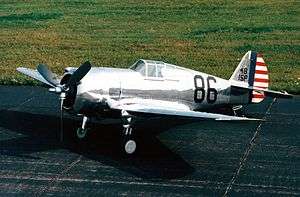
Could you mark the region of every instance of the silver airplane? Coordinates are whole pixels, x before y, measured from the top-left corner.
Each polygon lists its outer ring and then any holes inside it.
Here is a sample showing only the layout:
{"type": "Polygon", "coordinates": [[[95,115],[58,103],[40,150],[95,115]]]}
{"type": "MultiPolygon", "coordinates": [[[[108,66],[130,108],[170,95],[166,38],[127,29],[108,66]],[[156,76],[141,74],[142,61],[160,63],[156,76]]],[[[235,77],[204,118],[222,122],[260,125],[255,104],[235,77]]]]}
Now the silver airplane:
{"type": "MultiPolygon", "coordinates": [[[[135,152],[137,147],[136,141],[133,137],[133,125],[135,117],[146,115],[163,116],[161,115],[197,118],[203,120],[209,119],[220,121],[259,120],[254,118],[239,117],[235,115],[227,115],[216,113],[210,113],[206,110],[227,107],[231,107],[234,111],[239,109],[244,105],[261,102],[266,96],[284,98],[290,98],[293,96],[285,92],[280,92],[269,90],[269,79],[267,67],[263,59],[262,55],[252,51],[248,51],[244,56],[232,75],[229,80],[224,79],[204,73],[159,61],[147,60],[141,59],[136,62],[128,69],[101,67],[91,67],[90,63],[86,62],[78,68],[70,67],[65,68],[65,73],[60,77],[50,71],[46,65],[40,64],[37,66],[37,70],[21,67],[17,68],[18,71],[43,83],[51,87],[49,91],[59,94],[61,102],[61,122],[63,109],[71,114],[82,116],[82,125],[76,130],[76,134],[79,139],[85,138],[88,130],[87,125],[91,118],[100,119],[113,117],[122,120],[123,128],[122,134],[124,141],[122,145],[126,154],[131,154],[135,152]],[[113,116],[110,114],[118,114],[113,116]]],[[[63,132],[61,128],[61,141],[63,138],[63,132]]]]}

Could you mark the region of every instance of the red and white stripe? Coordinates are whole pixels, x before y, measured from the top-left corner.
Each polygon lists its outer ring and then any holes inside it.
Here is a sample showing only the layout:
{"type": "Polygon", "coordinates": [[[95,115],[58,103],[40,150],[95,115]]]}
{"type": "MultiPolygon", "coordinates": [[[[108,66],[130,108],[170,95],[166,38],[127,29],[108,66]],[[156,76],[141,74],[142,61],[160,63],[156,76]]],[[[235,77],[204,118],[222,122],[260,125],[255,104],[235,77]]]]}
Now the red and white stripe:
{"type": "MultiPolygon", "coordinates": [[[[269,80],[267,66],[264,61],[261,54],[257,54],[257,58],[256,62],[254,78],[254,82],[253,86],[259,88],[263,89],[267,89],[269,84],[269,80]]],[[[262,101],[265,97],[264,93],[259,91],[253,91],[252,94],[252,102],[254,103],[258,103],[262,101]]]]}

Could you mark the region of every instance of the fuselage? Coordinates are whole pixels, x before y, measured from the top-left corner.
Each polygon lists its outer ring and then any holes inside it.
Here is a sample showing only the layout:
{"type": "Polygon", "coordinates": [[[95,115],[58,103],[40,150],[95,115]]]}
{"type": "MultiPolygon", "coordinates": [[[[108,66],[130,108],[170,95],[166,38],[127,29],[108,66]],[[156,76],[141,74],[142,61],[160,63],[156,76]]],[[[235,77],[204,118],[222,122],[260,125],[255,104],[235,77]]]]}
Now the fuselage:
{"type": "Polygon", "coordinates": [[[163,103],[167,106],[174,103],[181,108],[195,111],[229,105],[240,104],[246,103],[247,95],[242,96],[238,95],[235,96],[231,94],[230,83],[229,81],[215,76],[169,64],[163,65],[164,67],[158,71],[160,64],[154,61],[145,60],[145,70],[141,70],[134,67],[127,69],[100,67],[93,67],[87,75],[83,78],[78,86],[75,102],[73,109],[78,113],[86,108],[98,108],[93,110],[104,110],[105,106],[101,107],[102,104],[105,105],[104,98],[109,98],[118,101],[126,102],[134,99],[141,103],[146,103],[155,106],[155,102],[159,102],[163,103]],[[156,71],[150,71],[147,64],[156,65],[156,71]]]}

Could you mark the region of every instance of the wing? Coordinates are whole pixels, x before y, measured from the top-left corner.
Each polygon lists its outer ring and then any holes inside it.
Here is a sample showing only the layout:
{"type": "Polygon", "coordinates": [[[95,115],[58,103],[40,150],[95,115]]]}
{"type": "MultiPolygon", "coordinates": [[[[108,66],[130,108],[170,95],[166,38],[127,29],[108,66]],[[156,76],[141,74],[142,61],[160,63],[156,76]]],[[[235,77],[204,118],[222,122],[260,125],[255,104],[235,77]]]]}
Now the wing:
{"type": "Polygon", "coordinates": [[[220,121],[244,120],[259,120],[261,119],[257,119],[242,117],[232,116],[220,114],[211,113],[195,111],[190,110],[186,107],[183,107],[182,104],[177,103],[173,102],[169,102],[161,101],[151,100],[151,103],[140,103],[132,101],[130,102],[123,102],[121,103],[117,101],[108,102],[108,103],[112,109],[125,110],[129,112],[138,113],[142,113],[158,115],[164,115],[182,117],[186,117],[199,118],[204,120],[207,119],[215,120],[220,121]]]}
{"type": "Polygon", "coordinates": [[[53,85],[48,82],[41,76],[37,70],[30,69],[28,68],[20,67],[16,69],[18,70],[17,71],[28,76],[37,80],[52,87],[54,87],[53,85]]]}

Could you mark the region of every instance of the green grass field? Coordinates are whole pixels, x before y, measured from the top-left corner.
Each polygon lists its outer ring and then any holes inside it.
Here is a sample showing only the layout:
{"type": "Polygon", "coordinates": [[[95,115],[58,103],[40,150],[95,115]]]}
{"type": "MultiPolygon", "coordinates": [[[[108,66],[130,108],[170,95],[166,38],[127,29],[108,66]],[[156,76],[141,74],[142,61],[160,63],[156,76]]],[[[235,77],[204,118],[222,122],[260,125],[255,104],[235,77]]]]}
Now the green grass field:
{"type": "Polygon", "coordinates": [[[96,66],[127,67],[140,58],[160,60],[216,75],[225,78],[229,78],[245,52],[249,50],[255,50],[263,53],[270,72],[271,88],[278,90],[285,89],[292,93],[300,93],[300,1],[277,1],[271,0],[254,2],[250,1],[162,1],[69,1],[55,0],[44,2],[40,1],[0,0],[0,84],[38,84],[30,79],[16,72],[16,68],[20,66],[35,68],[38,63],[48,64],[56,73],[62,73],[65,66],[79,66],[82,62],[89,60],[96,66]]]}

